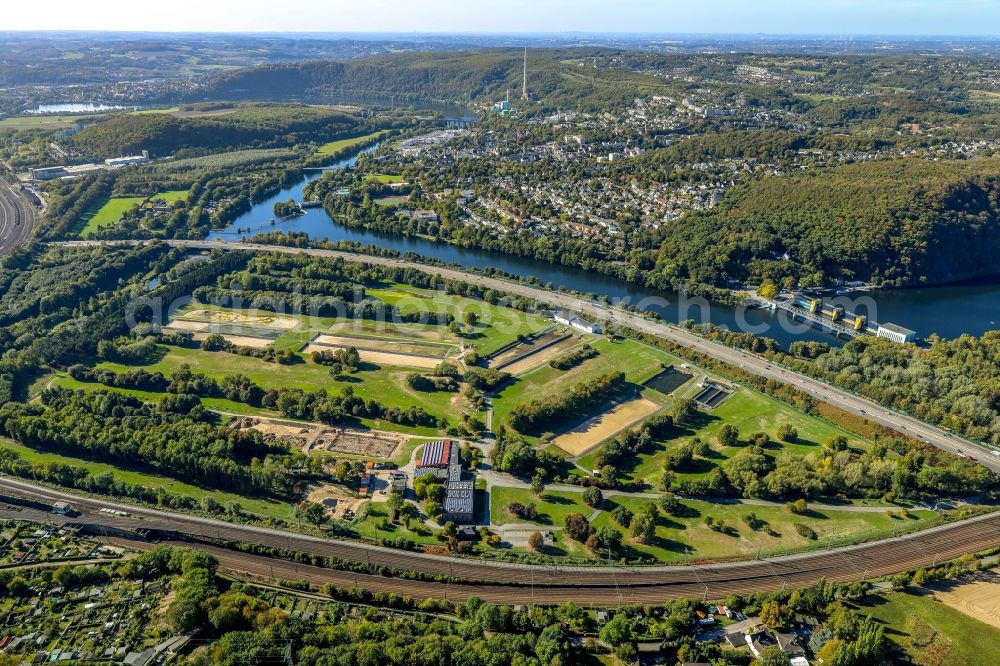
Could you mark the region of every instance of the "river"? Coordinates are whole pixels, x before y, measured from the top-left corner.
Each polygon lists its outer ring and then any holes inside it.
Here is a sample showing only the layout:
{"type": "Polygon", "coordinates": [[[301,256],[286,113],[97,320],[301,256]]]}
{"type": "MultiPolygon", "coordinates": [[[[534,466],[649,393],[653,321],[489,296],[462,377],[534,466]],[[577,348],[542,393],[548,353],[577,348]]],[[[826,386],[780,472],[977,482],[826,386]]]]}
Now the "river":
{"type": "MultiPolygon", "coordinates": [[[[304,232],[315,240],[348,241],[377,245],[404,253],[411,252],[468,268],[496,268],[515,275],[533,275],[544,283],[607,296],[613,302],[622,301],[642,309],[657,312],[664,320],[675,323],[689,319],[774,338],[784,346],[796,340],[817,340],[836,344],[843,341],[831,334],[792,320],[786,313],[711,304],[700,298],[688,298],[676,292],[666,292],[639,286],[608,276],[528,258],[481,250],[463,248],[441,242],[347,227],[333,222],[322,208],[307,209],[304,215],[272,223],[274,203],[291,199],[302,201],[302,190],[306,183],[321,176],[321,172],[313,172],[296,184],[255,205],[224,229],[211,232],[209,238],[215,240],[238,240],[269,231],[304,232]]],[[[869,313],[872,320],[895,323],[914,330],[923,338],[934,332],[944,337],[956,337],[963,333],[980,334],[1000,327],[1000,281],[975,285],[856,293],[837,299],[849,309],[869,313]]],[[[333,164],[330,168],[342,168],[356,163],[356,155],[333,164]]],[[[375,151],[376,144],[360,152],[375,151]]]]}

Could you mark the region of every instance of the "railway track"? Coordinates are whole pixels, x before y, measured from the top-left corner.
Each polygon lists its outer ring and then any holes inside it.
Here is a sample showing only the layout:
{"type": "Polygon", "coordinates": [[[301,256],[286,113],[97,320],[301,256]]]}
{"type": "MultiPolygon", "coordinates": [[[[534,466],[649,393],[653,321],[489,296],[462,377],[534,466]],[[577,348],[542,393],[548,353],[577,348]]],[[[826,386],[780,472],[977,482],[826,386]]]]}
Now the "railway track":
{"type": "Polygon", "coordinates": [[[36,211],[30,202],[13,186],[4,179],[0,178],[0,256],[4,256],[28,240],[35,223],[36,211]]]}
{"type": "Polygon", "coordinates": [[[45,503],[70,500],[79,512],[78,517],[56,516],[40,509],[0,506],[0,517],[80,525],[97,534],[115,534],[142,546],[142,533],[153,533],[166,543],[202,549],[217,556],[225,570],[272,578],[288,578],[411,595],[462,600],[471,596],[507,603],[565,603],[612,605],[652,602],[678,598],[722,598],[732,593],[744,594],[809,586],[822,578],[833,583],[866,580],[943,562],[1000,545],[1000,511],[905,536],[837,549],[749,561],[649,567],[575,567],[541,566],[473,560],[392,549],[356,542],[336,540],[124,505],[72,495],[12,479],[0,478],[0,489],[7,498],[20,498],[45,503]],[[411,580],[394,575],[359,574],[311,566],[220,548],[220,541],[237,541],[380,566],[397,572],[410,571],[451,581],[411,580]]]}

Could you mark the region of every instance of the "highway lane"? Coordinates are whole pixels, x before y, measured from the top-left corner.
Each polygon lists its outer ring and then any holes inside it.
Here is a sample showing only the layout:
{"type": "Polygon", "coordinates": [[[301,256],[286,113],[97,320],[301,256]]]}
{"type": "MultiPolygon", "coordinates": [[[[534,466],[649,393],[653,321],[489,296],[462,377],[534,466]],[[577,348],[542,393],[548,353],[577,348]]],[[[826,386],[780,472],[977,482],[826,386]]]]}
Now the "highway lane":
{"type": "MultiPolygon", "coordinates": [[[[680,327],[654,320],[620,309],[599,306],[590,301],[567,294],[547,291],[508,280],[482,276],[463,271],[411,262],[400,259],[321,249],[299,248],[240,242],[184,240],[170,240],[169,245],[193,249],[235,249],[325,256],[389,266],[410,268],[523,296],[560,308],[576,312],[592,319],[615,324],[672,341],[734,366],[783,384],[787,384],[839,408],[891,428],[953,454],[970,457],[995,473],[1000,473],[1000,456],[991,449],[924,422],[810,377],[772,364],[767,359],[702,338],[680,327]]],[[[114,244],[121,241],[68,241],[66,245],[114,244]]]]}
{"type": "Polygon", "coordinates": [[[1000,545],[1000,513],[993,513],[899,537],[848,547],[752,561],[645,567],[562,567],[493,562],[398,550],[358,542],[329,539],[122,504],[37,486],[25,481],[0,477],[0,518],[87,526],[95,534],[152,530],[163,534],[165,540],[218,554],[227,569],[348,586],[358,585],[368,589],[460,600],[472,595],[498,601],[524,603],[527,598],[539,603],[559,603],[570,600],[580,603],[620,604],[652,602],[675,598],[722,598],[731,593],[748,593],[808,586],[823,578],[833,583],[863,580],[942,562],[1000,545]],[[219,548],[218,540],[253,543],[447,578],[448,581],[410,580],[390,575],[359,574],[315,567],[219,548]],[[62,516],[31,508],[14,509],[7,504],[14,496],[48,503],[63,500],[71,502],[80,515],[62,516]]]}
{"type": "Polygon", "coordinates": [[[35,222],[36,212],[34,206],[12,185],[0,176],[0,256],[5,255],[25,242],[28,238],[35,222]]]}

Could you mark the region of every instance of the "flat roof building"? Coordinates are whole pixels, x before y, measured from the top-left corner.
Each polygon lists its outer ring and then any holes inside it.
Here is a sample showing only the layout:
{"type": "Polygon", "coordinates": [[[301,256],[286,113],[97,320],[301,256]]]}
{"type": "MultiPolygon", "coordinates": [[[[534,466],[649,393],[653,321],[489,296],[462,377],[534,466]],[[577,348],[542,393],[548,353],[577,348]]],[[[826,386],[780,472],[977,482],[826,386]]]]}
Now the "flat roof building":
{"type": "Polygon", "coordinates": [[[453,481],[449,480],[445,497],[443,518],[447,521],[462,523],[472,522],[474,515],[474,481],[453,481]]]}
{"type": "Polygon", "coordinates": [[[881,337],[889,339],[900,344],[910,343],[914,341],[916,337],[915,331],[890,323],[879,324],[877,330],[877,337],[881,337]]]}

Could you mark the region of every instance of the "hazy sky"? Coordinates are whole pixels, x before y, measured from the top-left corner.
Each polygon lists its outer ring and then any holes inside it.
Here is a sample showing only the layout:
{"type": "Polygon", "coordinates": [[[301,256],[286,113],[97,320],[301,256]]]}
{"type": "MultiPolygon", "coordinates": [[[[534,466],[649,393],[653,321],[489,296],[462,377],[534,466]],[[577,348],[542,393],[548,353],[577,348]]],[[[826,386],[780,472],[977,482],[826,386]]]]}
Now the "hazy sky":
{"type": "Polygon", "coordinates": [[[0,30],[76,29],[81,30],[382,32],[591,32],[752,33],[979,35],[1000,33],[1000,0],[289,0],[46,0],[36,3],[23,0],[4,0],[0,18],[0,30]]]}

